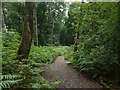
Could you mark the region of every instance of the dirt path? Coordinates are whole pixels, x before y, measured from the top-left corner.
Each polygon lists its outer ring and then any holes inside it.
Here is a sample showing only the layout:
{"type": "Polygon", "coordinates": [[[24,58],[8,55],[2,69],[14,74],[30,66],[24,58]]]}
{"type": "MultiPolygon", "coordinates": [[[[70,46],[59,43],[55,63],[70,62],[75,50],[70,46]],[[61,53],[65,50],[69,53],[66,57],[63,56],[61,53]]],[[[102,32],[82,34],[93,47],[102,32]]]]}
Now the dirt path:
{"type": "Polygon", "coordinates": [[[62,83],[58,85],[57,88],[102,88],[102,86],[101,86],[95,82],[90,80],[86,78],[82,75],[76,70],[74,69],[69,65],[68,65],[64,59],[64,56],[59,56],[55,61],[55,62],[51,64],[45,65],[44,70],[45,70],[42,75],[44,75],[42,76],[50,82],[53,82],[59,80],[63,81],[61,82],[62,83]]]}

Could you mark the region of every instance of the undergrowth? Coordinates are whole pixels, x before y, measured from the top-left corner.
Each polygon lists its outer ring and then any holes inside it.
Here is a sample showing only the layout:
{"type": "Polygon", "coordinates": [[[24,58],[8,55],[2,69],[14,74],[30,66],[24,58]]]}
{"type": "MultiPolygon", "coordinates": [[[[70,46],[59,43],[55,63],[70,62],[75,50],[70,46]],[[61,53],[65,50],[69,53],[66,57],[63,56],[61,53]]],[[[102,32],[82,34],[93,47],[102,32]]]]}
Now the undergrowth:
{"type": "Polygon", "coordinates": [[[20,38],[19,34],[16,32],[9,32],[5,34],[3,34],[2,40],[3,38],[2,45],[2,72],[3,70],[1,77],[8,76],[9,81],[11,81],[7,83],[3,80],[0,84],[2,89],[3,88],[7,88],[8,86],[13,89],[16,88],[52,88],[53,90],[58,83],[58,81],[54,82],[55,83],[50,83],[41,76],[42,71],[42,64],[47,63],[52,63],[55,59],[57,56],[65,54],[67,51],[68,47],[58,46],[39,46],[39,47],[32,45],[29,57],[28,59],[24,59],[21,61],[17,61],[16,59],[16,55],[19,44],[20,38]],[[16,75],[21,76],[21,80],[17,80],[13,78],[12,79],[9,79],[9,78],[14,77],[14,75],[16,75]]]}

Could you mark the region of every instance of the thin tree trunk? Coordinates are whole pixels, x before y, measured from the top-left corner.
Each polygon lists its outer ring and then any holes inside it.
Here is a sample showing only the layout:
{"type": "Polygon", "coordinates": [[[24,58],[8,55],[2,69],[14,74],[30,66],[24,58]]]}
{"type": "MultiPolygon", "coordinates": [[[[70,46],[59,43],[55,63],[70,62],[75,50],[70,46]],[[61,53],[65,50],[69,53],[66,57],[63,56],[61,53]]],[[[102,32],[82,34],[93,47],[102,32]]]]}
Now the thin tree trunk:
{"type": "Polygon", "coordinates": [[[34,45],[38,46],[38,34],[37,21],[37,10],[33,10],[36,11],[34,13],[35,25],[34,23],[35,29],[35,34],[34,41],[34,45]]]}
{"type": "Polygon", "coordinates": [[[4,13],[2,9],[1,10],[1,14],[2,16],[1,21],[2,19],[2,24],[1,25],[3,26],[0,26],[4,29],[3,30],[2,29],[3,33],[7,33],[7,30],[5,22],[4,13]]]}
{"type": "Polygon", "coordinates": [[[35,22],[36,30],[36,44],[38,47],[38,34],[37,21],[37,11],[35,11],[35,20],[36,24],[35,22]]]}
{"type": "Polygon", "coordinates": [[[50,10],[50,16],[51,14],[50,18],[52,18],[52,27],[51,25],[52,28],[50,36],[50,43],[52,46],[53,42],[53,38],[54,26],[54,11],[51,10],[55,8],[51,7],[50,10]]]}
{"type": "Polygon", "coordinates": [[[78,41],[79,37],[79,33],[78,30],[76,30],[76,34],[74,47],[74,52],[78,51],[77,50],[78,41]]]}
{"type": "Polygon", "coordinates": [[[22,35],[22,39],[17,53],[17,59],[21,60],[22,59],[27,59],[28,58],[31,46],[34,33],[34,19],[33,15],[34,9],[35,6],[33,2],[25,2],[25,8],[26,6],[25,10],[26,8],[26,14],[24,23],[24,27],[22,35]]]}
{"type": "Polygon", "coordinates": [[[53,17],[53,21],[52,32],[52,36],[51,34],[52,39],[51,43],[53,46],[54,42],[54,39],[53,41],[54,38],[53,39],[54,34],[54,19],[53,17]]]}
{"type": "MultiPolygon", "coordinates": [[[[75,34],[75,40],[74,47],[74,51],[75,53],[78,49],[78,45],[79,43],[78,42],[80,34],[79,32],[79,28],[77,27],[75,34]]],[[[81,11],[80,15],[81,15],[80,19],[81,19],[80,21],[82,21],[82,7],[82,5],[80,9],[81,11]]],[[[80,27],[80,22],[79,24],[80,27]]],[[[82,1],[83,3],[83,0],[82,1]]],[[[82,3],[81,2],[81,4],[82,4],[82,3]]]]}
{"type": "Polygon", "coordinates": [[[55,20],[54,22],[55,14],[55,9],[54,11],[55,7],[55,3],[54,0],[53,1],[53,9],[52,16],[53,20],[52,31],[52,44],[51,42],[52,46],[54,43],[54,39],[53,41],[54,37],[54,24],[55,20]]]}

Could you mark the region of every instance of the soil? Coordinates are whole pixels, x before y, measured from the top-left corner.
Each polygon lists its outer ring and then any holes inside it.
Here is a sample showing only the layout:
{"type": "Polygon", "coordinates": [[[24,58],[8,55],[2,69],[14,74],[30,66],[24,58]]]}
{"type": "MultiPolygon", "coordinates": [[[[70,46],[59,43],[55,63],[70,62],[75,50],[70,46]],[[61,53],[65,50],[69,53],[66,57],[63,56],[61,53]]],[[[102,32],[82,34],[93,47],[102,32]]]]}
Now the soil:
{"type": "Polygon", "coordinates": [[[51,64],[47,64],[43,67],[44,71],[42,74],[42,76],[46,79],[51,83],[55,82],[56,81],[61,81],[61,83],[56,87],[59,88],[101,88],[102,90],[102,86],[98,84],[98,83],[94,81],[89,79],[89,78],[84,77],[84,75],[83,75],[75,69],[73,69],[71,65],[68,65],[66,60],[64,60],[64,56],[60,56],[51,64]]]}

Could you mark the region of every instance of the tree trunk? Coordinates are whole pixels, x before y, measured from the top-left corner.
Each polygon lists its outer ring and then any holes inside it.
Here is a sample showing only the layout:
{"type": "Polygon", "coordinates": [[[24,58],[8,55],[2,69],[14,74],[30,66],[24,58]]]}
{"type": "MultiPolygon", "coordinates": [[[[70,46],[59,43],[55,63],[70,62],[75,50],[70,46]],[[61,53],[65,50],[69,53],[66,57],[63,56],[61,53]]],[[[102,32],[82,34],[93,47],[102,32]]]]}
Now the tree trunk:
{"type": "MultiPolygon", "coordinates": [[[[2,26],[1,25],[2,29],[3,33],[7,33],[7,28],[6,27],[5,20],[4,16],[5,16],[4,12],[1,8],[1,13],[2,17],[1,19],[2,21],[1,22],[3,23],[1,24],[2,26]]],[[[1,7],[1,6],[0,5],[0,7],[1,7]]]]}
{"type": "MultiPolygon", "coordinates": [[[[120,34],[120,2],[118,2],[118,11],[119,9],[118,14],[118,34],[119,36],[120,34]]],[[[120,39],[118,41],[118,61],[120,65],[120,45],[119,47],[120,43],[120,39]]],[[[120,36],[117,37],[120,38],[120,37],[120,36]]]]}
{"type": "MultiPolygon", "coordinates": [[[[74,52],[77,52],[78,48],[78,44],[80,44],[78,42],[80,34],[79,32],[79,28],[77,25],[77,28],[75,34],[75,39],[74,48],[74,52]]],[[[80,20],[82,23],[82,7],[81,5],[80,9],[81,11],[80,16],[80,20]]],[[[77,24],[80,26],[81,23],[79,21],[79,24],[77,24]]],[[[85,1],[82,0],[81,4],[85,1]]]]}
{"type": "Polygon", "coordinates": [[[26,16],[25,15],[24,28],[22,34],[22,38],[17,54],[17,58],[18,60],[27,59],[28,58],[31,46],[34,33],[34,16],[33,18],[34,8],[35,6],[33,2],[25,2],[26,16]]]}
{"type": "Polygon", "coordinates": [[[80,32],[76,31],[76,35],[74,47],[74,52],[78,51],[77,50],[78,41],[79,37],[79,33],[80,32]]]}
{"type": "MultiPolygon", "coordinates": [[[[37,19],[37,10],[33,10],[36,11],[34,13],[35,25],[34,23],[35,27],[35,33],[34,42],[35,47],[36,46],[40,45],[37,43],[39,42],[38,39],[38,32],[37,19]]],[[[37,6],[36,5],[36,7],[37,7],[37,6]]],[[[35,9],[36,9],[36,8],[35,7],[35,9]]]]}

